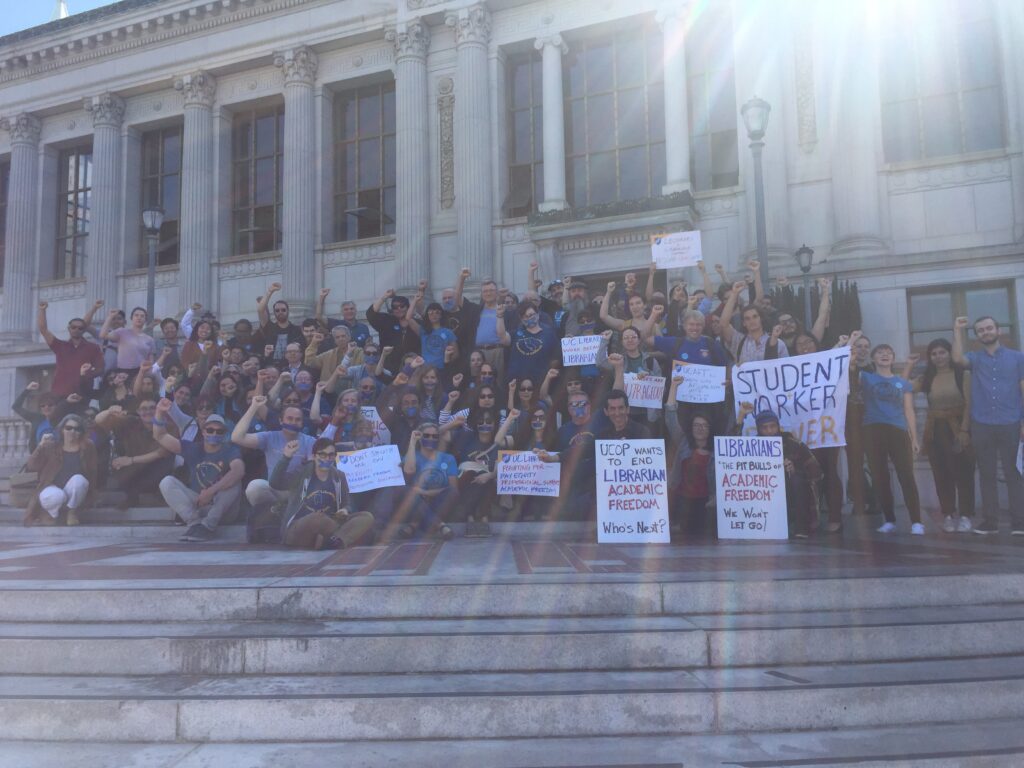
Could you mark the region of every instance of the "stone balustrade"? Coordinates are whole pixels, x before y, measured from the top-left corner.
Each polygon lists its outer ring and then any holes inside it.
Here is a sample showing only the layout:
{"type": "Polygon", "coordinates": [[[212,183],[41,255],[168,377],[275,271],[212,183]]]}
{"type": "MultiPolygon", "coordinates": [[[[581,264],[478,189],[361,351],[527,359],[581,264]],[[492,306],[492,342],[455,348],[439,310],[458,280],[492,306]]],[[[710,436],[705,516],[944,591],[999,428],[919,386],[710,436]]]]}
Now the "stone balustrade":
{"type": "Polygon", "coordinates": [[[28,458],[29,452],[29,432],[31,425],[23,419],[15,418],[11,419],[0,419],[0,461],[9,462],[15,460],[28,458]]]}

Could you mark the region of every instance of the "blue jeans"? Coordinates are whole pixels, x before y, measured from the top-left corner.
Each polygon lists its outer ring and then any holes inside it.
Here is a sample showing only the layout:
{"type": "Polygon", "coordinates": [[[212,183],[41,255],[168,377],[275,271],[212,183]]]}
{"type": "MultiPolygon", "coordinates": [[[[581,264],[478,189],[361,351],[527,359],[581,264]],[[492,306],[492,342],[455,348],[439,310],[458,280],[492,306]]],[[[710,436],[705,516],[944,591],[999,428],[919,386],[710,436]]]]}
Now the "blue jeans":
{"type": "Polygon", "coordinates": [[[983,518],[986,523],[998,523],[999,507],[996,473],[997,461],[1001,462],[1007,486],[1010,514],[1014,530],[1024,530],[1024,486],[1021,475],[1016,468],[1016,460],[1020,436],[1019,424],[993,425],[980,423],[972,419],[971,432],[979,474],[983,518]]]}

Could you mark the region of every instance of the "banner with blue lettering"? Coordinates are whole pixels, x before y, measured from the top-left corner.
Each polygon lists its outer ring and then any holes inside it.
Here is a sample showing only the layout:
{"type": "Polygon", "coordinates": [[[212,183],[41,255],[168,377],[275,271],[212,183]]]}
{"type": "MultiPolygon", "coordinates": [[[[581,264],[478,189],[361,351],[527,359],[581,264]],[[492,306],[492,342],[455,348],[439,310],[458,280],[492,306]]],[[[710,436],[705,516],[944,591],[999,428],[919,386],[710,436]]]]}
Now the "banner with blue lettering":
{"type": "Polygon", "coordinates": [[[641,439],[637,440],[598,440],[595,447],[597,472],[596,479],[598,543],[668,543],[670,538],[665,445],[664,440],[641,439]]]}
{"type": "Polygon", "coordinates": [[[718,539],[788,539],[788,526],[783,447],[781,437],[758,437],[727,436],[715,438],[716,492],[718,539]]]}
{"type": "MultiPolygon", "coordinates": [[[[781,427],[812,448],[845,446],[845,421],[849,384],[849,347],[844,347],[827,351],[772,360],[749,362],[733,368],[732,379],[735,402],[738,416],[741,403],[748,402],[754,406],[754,414],[767,410],[774,412],[779,418],[781,427]]],[[[753,413],[743,424],[742,435],[756,435],[753,413]]]]}

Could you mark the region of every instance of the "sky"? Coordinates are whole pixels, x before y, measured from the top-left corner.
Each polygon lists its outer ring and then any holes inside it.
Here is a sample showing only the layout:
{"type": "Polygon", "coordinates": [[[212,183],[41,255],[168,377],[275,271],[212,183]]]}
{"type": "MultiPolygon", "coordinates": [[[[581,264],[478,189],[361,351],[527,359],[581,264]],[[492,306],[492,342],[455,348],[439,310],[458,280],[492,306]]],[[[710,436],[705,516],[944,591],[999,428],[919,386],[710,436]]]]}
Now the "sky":
{"type": "MultiPolygon", "coordinates": [[[[30,0],[26,2],[17,2],[3,3],[4,10],[0,17],[0,36],[5,35],[45,23],[49,21],[57,4],[56,0],[30,0]]],[[[111,4],[111,0],[67,0],[69,11],[71,15],[111,4]]]]}

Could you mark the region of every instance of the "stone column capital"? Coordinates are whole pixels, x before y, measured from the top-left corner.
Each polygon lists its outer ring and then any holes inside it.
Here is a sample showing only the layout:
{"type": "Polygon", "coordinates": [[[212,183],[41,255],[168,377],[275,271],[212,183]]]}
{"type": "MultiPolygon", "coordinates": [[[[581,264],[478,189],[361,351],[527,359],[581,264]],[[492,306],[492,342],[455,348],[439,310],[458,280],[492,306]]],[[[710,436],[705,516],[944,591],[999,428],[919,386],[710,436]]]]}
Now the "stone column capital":
{"type": "Polygon", "coordinates": [[[561,34],[556,33],[548,36],[539,37],[535,40],[534,45],[535,49],[542,52],[545,47],[550,46],[559,50],[562,55],[568,53],[569,48],[562,38],[561,34]]]}
{"type": "Polygon", "coordinates": [[[489,43],[491,34],[491,15],[485,5],[479,4],[448,13],[445,18],[445,24],[454,29],[457,45],[476,44],[485,46],[489,43]]]}
{"type": "Polygon", "coordinates": [[[216,78],[211,74],[203,70],[198,71],[188,74],[176,79],[173,84],[175,89],[183,93],[185,106],[196,106],[211,108],[215,99],[217,83],[216,78]]]}
{"type": "Polygon", "coordinates": [[[298,84],[312,86],[316,78],[318,69],[318,55],[309,47],[304,45],[275,54],[274,59],[274,65],[283,71],[285,85],[298,84]]]}
{"type": "Polygon", "coordinates": [[[92,115],[94,127],[106,126],[111,127],[120,127],[124,116],[125,104],[123,99],[115,94],[109,92],[105,92],[96,96],[84,98],[84,108],[92,115]]]}
{"type": "Polygon", "coordinates": [[[663,30],[666,25],[681,20],[688,9],[686,2],[674,2],[664,4],[658,8],[655,14],[655,20],[663,30]]]}
{"type": "Polygon", "coordinates": [[[420,20],[416,19],[398,27],[389,29],[385,33],[385,39],[394,44],[396,53],[396,59],[410,58],[425,59],[430,45],[430,34],[429,27],[420,20]]]}
{"type": "Polygon", "coordinates": [[[41,133],[41,121],[33,115],[26,113],[21,113],[16,116],[0,120],[0,128],[9,132],[12,145],[23,144],[37,146],[41,133]]]}

